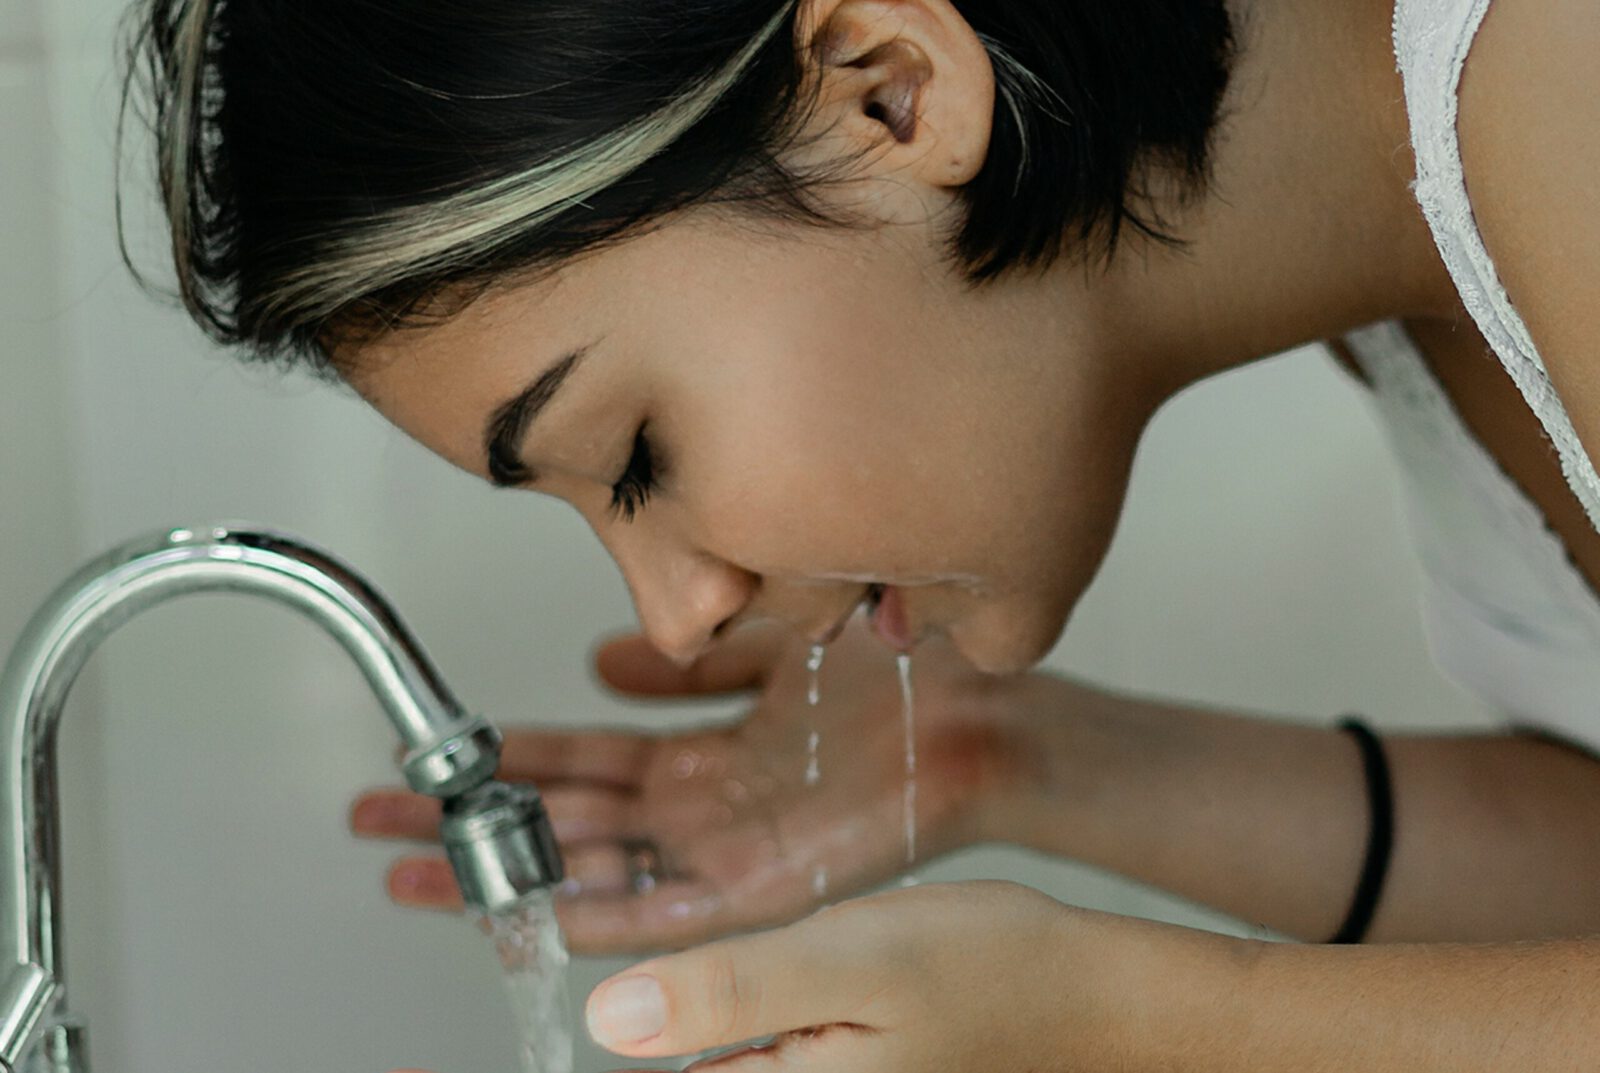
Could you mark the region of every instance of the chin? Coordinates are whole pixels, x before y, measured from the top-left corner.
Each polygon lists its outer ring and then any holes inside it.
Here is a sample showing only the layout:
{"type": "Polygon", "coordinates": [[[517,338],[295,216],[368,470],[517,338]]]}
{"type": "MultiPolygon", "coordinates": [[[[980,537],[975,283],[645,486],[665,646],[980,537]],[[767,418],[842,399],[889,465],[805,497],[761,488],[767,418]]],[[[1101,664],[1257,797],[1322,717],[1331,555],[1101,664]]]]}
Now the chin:
{"type": "Polygon", "coordinates": [[[1053,648],[1065,624],[1064,618],[1053,626],[1019,615],[1015,609],[992,607],[951,628],[949,632],[950,641],[966,660],[983,673],[994,675],[1014,675],[1030,670],[1047,656],[1053,648]]]}

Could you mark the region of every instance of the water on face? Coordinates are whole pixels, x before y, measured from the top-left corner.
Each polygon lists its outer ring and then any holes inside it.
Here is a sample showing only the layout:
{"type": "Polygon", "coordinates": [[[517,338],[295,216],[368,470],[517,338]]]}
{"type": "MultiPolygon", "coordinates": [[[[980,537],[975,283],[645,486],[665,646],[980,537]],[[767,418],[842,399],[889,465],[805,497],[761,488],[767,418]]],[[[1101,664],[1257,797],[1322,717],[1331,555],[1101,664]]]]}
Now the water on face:
{"type": "MultiPolygon", "coordinates": [[[[825,654],[824,646],[818,644],[811,647],[806,663],[808,675],[808,689],[807,694],[808,706],[814,708],[820,704],[820,674],[825,654]]],[[[820,734],[813,723],[808,735],[808,755],[805,776],[805,785],[815,787],[820,781],[821,776],[819,759],[820,734]]],[[[818,899],[826,896],[828,884],[827,869],[819,864],[814,868],[812,880],[813,893],[818,899]]]]}
{"type": "MultiPolygon", "coordinates": [[[[904,767],[903,818],[905,849],[905,863],[908,868],[914,867],[917,859],[917,826],[916,822],[917,764],[915,742],[914,699],[911,677],[911,654],[903,651],[897,657],[902,703],[902,719],[904,731],[905,763],[904,767]]],[[[915,885],[915,878],[908,875],[901,883],[906,886],[915,885]]]]}
{"type": "Polygon", "coordinates": [[[522,900],[512,911],[485,918],[483,927],[490,935],[505,973],[505,982],[519,1033],[522,1073],[573,1073],[573,1039],[568,1017],[567,965],[569,957],[556,921],[552,893],[538,890],[522,900]]]}

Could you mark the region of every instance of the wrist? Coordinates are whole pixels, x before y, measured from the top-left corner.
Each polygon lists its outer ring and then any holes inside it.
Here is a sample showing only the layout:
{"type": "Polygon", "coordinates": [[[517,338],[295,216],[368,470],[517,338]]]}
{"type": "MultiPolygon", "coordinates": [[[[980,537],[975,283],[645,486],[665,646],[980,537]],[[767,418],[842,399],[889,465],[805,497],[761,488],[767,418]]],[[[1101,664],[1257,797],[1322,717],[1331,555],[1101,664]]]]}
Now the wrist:
{"type": "Polygon", "coordinates": [[[1085,1068],[1144,1069],[1183,1069],[1201,1073],[1246,1073],[1245,1048],[1255,966],[1272,944],[1134,918],[1095,913],[1103,937],[1093,964],[1103,967],[1091,1013],[1104,1030],[1095,1056],[1102,1064],[1086,1061],[1085,1068]]]}
{"type": "Polygon", "coordinates": [[[971,803],[974,824],[973,841],[1009,843],[1052,854],[1083,857],[1107,788],[1118,778],[1128,746],[1126,720],[1121,716],[1124,700],[1076,681],[1040,672],[992,680],[968,699],[980,724],[992,728],[983,745],[985,774],[971,803]]]}
{"type": "Polygon", "coordinates": [[[1001,677],[983,676],[966,681],[951,701],[961,708],[962,724],[970,729],[963,747],[962,824],[959,840],[966,844],[997,843],[1023,844],[1034,817],[1046,810],[1041,800],[1049,783],[1059,776],[1053,769],[1055,758],[1045,752],[1053,729],[1040,710],[1046,675],[1033,673],[1001,677]]]}

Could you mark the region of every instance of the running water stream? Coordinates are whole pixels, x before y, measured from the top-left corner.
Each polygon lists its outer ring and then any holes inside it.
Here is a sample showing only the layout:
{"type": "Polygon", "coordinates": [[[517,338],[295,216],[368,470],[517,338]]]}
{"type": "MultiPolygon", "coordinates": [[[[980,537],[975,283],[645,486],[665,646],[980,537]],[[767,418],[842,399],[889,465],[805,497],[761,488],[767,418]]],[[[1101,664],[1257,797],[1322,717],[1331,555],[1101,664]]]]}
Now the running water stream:
{"type": "MultiPolygon", "coordinates": [[[[901,697],[904,750],[903,817],[904,859],[908,872],[901,880],[901,886],[914,886],[919,881],[909,872],[917,864],[917,756],[916,751],[914,697],[911,675],[911,654],[901,651],[896,658],[901,697]]],[[[806,661],[808,679],[807,702],[814,709],[820,702],[820,674],[825,654],[823,645],[812,645],[806,661]]],[[[810,787],[818,786],[821,776],[819,758],[820,734],[813,719],[808,735],[805,784],[810,787]]],[[[812,872],[813,893],[820,899],[826,896],[828,888],[828,873],[825,865],[817,863],[812,872]]]]}
{"type": "Polygon", "coordinates": [[[917,786],[917,762],[915,740],[914,699],[911,677],[911,656],[909,652],[901,652],[896,656],[902,703],[902,719],[904,731],[904,755],[903,822],[905,846],[905,862],[908,872],[901,880],[901,886],[915,886],[918,880],[908,871],[916,866],[917,854],[917,829],[916,808],[917,786]]]}
{"type": "MultiPolygon", "coordinates": [[[[807,698],[809,707],[814,708],[820,704],[820,674],[825,654],[824,645],[816,644],[811,647],[807,660],[808,684],[807,698]]],[[[820,734],[813,718],[808,735],[808,757],[804,780],[807,786],[814,787],[818,785],[821,777],[819,758],[820,734]]],[[[814,868],[812,878],[813,894],[820,899],[826,896],[828,887],[828,873],[825,865],[818,863],[814,868]]]]}
{"type": "Polygon", "coordinates": [[[479,926],[490,936],[505,974],[505,983],[519,1033],[522,1073],[573,1073],[573,1040],[570,1026],[566,967],[569,957],[556,921],[552,892],[543,889],[527,896],[511,911],[482,918],[479,926]]]}
{"type": "MultiPolygon", "coordinates": [[[[823,645],[818,644],[811,647],[806,664],[809,677],[807,698],[810,708],[816,708],[820,702],[820,673],[826,651],[823,645]]],[[[808,739],[808,763],[805,775],[806,786],[814,786],[820,781],[820,770],[818,752],[820,741],[820,735],[813,720],[808,739]]]]}

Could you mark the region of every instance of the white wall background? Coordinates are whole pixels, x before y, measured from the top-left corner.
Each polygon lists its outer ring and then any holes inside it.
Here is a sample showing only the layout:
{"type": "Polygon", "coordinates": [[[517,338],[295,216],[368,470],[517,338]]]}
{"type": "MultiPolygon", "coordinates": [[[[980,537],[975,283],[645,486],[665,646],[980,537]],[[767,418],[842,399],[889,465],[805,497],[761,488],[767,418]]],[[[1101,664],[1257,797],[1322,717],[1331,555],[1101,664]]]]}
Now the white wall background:
{"type": "MultiPolygon", "coordinates": [[[[247,371],[208,348],[185,318],[135,289],[118,261],[113,235],[112,133],[117,94],[111,39],[121,0],[2,0],[0,29],[0,652],[8,647],[29,612],[79,560],[145,529],[217,518],[252,519],[303,533],[355,563],[392,597],[464,701],[502,721],[620,722],[640,717],[592,689],[584,658],[594,636],[631,622],[626,596],[611,566],[571,512],[531,497],[490,493],[402,439],[355,401],[323,386],[247,371]]],[[[448,1073],[508,1073],[515,1068],[511,1026],[488,947],[464,920],[394,909],[380,887],[393,847],[356,842],[344,827],[349,798],[362,787],[393,782],[389,729],[340,651],[286,611],[211,597],[173,604],[129,625],[102,649],[71,701],[62,736],[67,944],[74,1005],[88,1016],[99,1073],[272,1073],[295,1068],[363,1073],[416,1064],[448,1073]]],[[[1487,715],[1430,670],[1415,621],[1415,572],[1400,521],[1397,481],[1362,399],[1322,354],[1306,351],[1271,360],[1193,391],[1163,413],[1141,454],[1123,532],[1052,664],[1120,686],[1323,719],[1357,709],[1388,725],[1482,724],[1487,715]]],[[[1005,875],[1082,904],[1223,927],[1234,926],[1162,897],[1074,866],[988,849],[935,865],[934,877],[1005,875]]],[[[161,235],[142,187],[134,189],[133,233],[149,258],[161,235]]],[[[619,961],[577,963],[578,996],[619,961]]],[[[580,1072],[615,1067],[590,1048],[580,1054],[580,1072]]]]}

